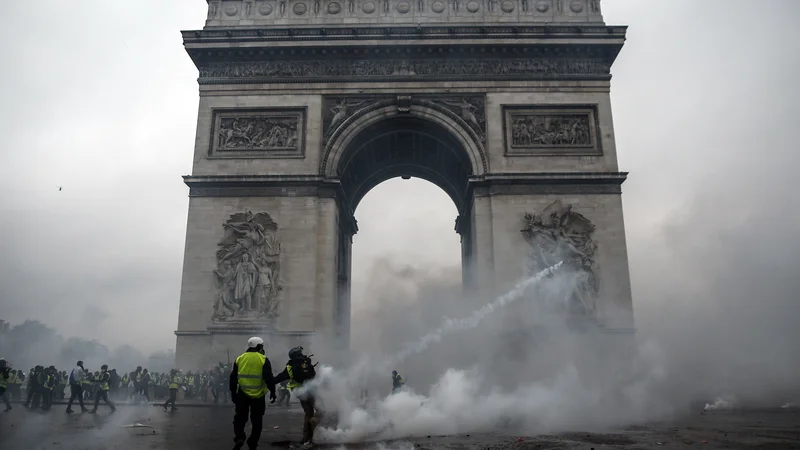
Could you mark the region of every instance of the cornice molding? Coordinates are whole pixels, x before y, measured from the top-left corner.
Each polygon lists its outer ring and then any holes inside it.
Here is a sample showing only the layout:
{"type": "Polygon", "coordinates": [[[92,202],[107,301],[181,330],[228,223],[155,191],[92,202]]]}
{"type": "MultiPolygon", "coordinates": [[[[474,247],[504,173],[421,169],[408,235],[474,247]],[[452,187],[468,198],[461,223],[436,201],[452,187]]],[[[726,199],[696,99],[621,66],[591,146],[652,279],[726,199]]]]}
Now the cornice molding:
{"type": "Polygon", "coordinates": [[[447,40],[504,39],[536,41],[542,44],[549,42],[568,44],[572,41],[590,42],[594,45],[621,45],[625,39],[628,26],[566,25],[521,25],[515,24],[493,25],[439,25],[411,26],[407,25],[367,26],[354,24],[341,26],[330,26],[250,28],[230,28],[181,31],[185,46],[189,48],[213,44],[235,43],[240,44],[279,41],[324,41],[339,40],[352,41],[375,40],[386,41],[399,40],[410,41],[443,39],[447,40]]]}

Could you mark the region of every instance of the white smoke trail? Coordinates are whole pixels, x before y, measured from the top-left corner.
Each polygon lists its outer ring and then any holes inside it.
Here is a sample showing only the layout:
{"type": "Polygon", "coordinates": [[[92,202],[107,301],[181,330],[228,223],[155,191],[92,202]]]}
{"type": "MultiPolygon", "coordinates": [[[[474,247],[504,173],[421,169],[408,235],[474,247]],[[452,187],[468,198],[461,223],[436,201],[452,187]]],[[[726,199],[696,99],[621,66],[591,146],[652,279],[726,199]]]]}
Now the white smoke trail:
{"type": "Polygon", "coordinates": [[[468,317],[461,319],[446,318],[440,327],[408,345],[404,349],[392,356],[379,361],[369,360],[364,360],[349,370],[349,379],[356,377],[362,378],[371,373],[383,373],[396,366],[401,362],[411,356],[425,351],[431,344],[440,342],[445,335],[458,331],[467,330],[477,327],[481,321],[499,309],[520,298],[525,291],[556,271],[563,263],[563,261],[541,271],[535,275],[521,281],[505,294],[475,311],[468,317]]]}
{"type": "MultiPolygon", "coordinates": [[[[528,289],[552,274],[562,266],[560,262],[513,286],[510,291],[461,319],[446,318],[441,326],[408,345],[400,351],[380,361],[364,361],[346,371],[337,371],[329,366],[320,367],[316,381],[308,388],[319,388],[324,399],[331,398],[337,405],[339,422],[334,429],[320,428],[320,438],[330,443],[348,443],[401,438],[429,434],[437,434],[479,429],[496,425],[495,420],[507,417],[509,407],[522,413],[529,409],[539,413],[542,409],[560,403],[549,391],[549,387],[535,386],[526,391],[509,394],[499,394],[482,390],[483,380],[465,371],[449,370],[426,397],[407,391],[373,402],[360,403],[351,393],[372,373],[382,373],[413,355],[423,352],[446,335],[456,332],[475,328],[491,314],[522,297],[528,289]],[[474,415],[476,403],[493,406],[488,410],[474,415]],[[532,396],[538,397],[541,404],[531,404],[526,399],[532,396]]],[[[573,373],[560,379],[560,391],[565,392],[564,387],[575,377],[573,373]]]]}
{"type": "Polygon", "coordinates": [[[308,383],[296,391],[296,395],[301,395],[308,389],[329,388],[333,385],[338,385],[338,390],[346,390],[347,383],[358,384],[369,375],[373,373],[383,373],[412,355],[425,351],[431,344],[439,342],[445,335],[455,332],[475,328],[487,317],[499,309],[520,298],[525,291],[553,273],[562,266],[563,261],[541,271],[535,275],[519,282],[511,290],[462,319],[455,319],[447,318],[440,327],[407,346],[402,350],[394,355],[379,361],[363,360],[349,369],[346,373],[341,373],[328,366],[322,366],[317,372],[317,376],[313,383],[308,383]]]}
{"type": "Polygon", "coordinates": [[[456,319],[446,318],[441,327],[424,336],[396,354],[386,362],[388,366],[396,365],[410,356],[424,351],[433,343],[440,342],[443,336],[453,332],[475,328],[480,322],[500,308],[518,299],[526,290],[551,274],[562,265],[563,261],[541,271],[537,274],[520,282],[511,290],[490,303],[475,311],[465,319],[456,319]]]}

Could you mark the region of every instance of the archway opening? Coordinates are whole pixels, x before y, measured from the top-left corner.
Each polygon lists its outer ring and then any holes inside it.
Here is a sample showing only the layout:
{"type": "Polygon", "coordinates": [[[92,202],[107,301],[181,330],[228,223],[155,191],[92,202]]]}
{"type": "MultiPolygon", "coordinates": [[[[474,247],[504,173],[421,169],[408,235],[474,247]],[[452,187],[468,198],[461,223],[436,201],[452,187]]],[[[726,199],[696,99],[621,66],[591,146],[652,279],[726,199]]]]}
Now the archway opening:
{"type": "Polygon", "coordinates": [[[360,132],[349,144],[343,153],[337,168],[345,195],[347,210],[352,214],[366,193],[383,181],[396,177],[416,177],[429,181],[438,186],[450,196],[460,213],[465,206],[468,178],[472,171],[469,155],[453,135],[437,123],[411,116],[399,116],[372,124],[360,132]]]}
{"type": "Polygon", "coordinates": [[[471,255],[469,227],[459,219],[469,207],[469,178],[473,171],[469,154],[451,133],[438,124],[414,116],[395,116],[367,126],[351,139],[338,161],[337,172],[342,185],[341,213],[358,220],[358,234],[352,235],[342,228],[339,287],[339,326],[353,350],[369,350],[368,345],[386,349],[386,341],[407,324],[420,323],[420,316],[431,312],[430,304],[421,309],[419,303],[429,299],[423,297],[461,295],[464,272],[471,255]]]}
{"type": "Polygon", "coordinates": [[[360,228],[352,243],[351,310],[350,349],[359,354],[393,350],[394,345],[406,342],[411,334],[424,328],[433,317],[440,319],[442,314],[434,315],[446,297],[455,297],[461,295],[461,237],[452,230],[453,217],[457,213],[454,203],[442,189],[432,183],[416,178],[406,180],[396,177],[379,184],[366,195],[357,210],[360,228]]]}

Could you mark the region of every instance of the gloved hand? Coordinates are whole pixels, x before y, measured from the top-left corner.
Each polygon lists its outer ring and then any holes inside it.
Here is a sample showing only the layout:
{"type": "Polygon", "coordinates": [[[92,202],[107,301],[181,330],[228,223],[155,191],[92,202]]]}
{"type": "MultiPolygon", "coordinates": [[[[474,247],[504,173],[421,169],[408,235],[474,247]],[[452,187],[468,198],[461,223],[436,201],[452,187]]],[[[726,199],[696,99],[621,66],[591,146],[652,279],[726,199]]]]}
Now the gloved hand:
{"type": "Polygon", "coordinates": [[[236,404],[238,400],[238,397],[236,392],[235,391],[231,391],[230,396],[232,403],[236,404]]]}
{"type": "Polygon", "coordinates": [[[274,403],[276,401],[277,397],[275,391],[273,390],[274,391],[270,391],[270,403],[274,403]]]}

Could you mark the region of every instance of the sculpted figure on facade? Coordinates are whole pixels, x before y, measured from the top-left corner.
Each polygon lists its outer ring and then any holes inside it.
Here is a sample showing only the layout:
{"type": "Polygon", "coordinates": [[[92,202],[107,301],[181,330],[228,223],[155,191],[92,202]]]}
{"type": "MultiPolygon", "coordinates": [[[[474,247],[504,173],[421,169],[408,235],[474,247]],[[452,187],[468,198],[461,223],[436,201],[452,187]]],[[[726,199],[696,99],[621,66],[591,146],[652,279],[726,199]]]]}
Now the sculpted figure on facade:
{"type": "Polygon", "coordinates": [[[453,111],[476,132],[480,136],[482,140],[485,139],[485,121],[484,102],[482,98],[460,98],[451,100],[444,98],[435,101],[447,106],[453,111]]]}
{"type": "Polygon", "coordinates": [[[217,150],[221,151],[284,150],[296,149],[298,144],[298,119],[293,117],[283,118],[268,116],[261,117],[253,116],[246,116],[242,117],[229,117],[220,119],[218,131],[218,141],[217,150]]]}
{"type": "Polygon", "coordinates": [[[327,140],[336,129],[361,106],[368,102],[365,100],[350,100],[343,98],[336,101],[333,106],[329,110],[327,114],[330,118],[331,117],[326,129],[325,139],[327,140]]]}
{"type": "Polygon", "coordinates": [[[277,317],[278,296],[282,288],[279,278],[281,245],[276,235],[277,225],[267,213],[254,213],[247,211],[231,215],[223,226],[225,233],[218,245],[217,258],[217,267],[214,271],[217,293],[214,305],[213,321],[250,320],[273,322],[277,317]]]}
{"type": "Polygon", "coordinates": [[[557,263],[563,261],[563,265],[558,275],[563,277],[565,289],[553,294],[552,289],[548,295],[565,296],[560,299],[549,299],[552,301],[565,300],[564,305],[568,313],[575,315],[593,317],[595,313],[595,307],[599,286],[594,270],[597,245],[592,237],[595,227],[590,220],[578,213],[572,211],[572,206],[557,200],[546,207],[539,213],[530,213],[525,215],[524,220],[525,226],[521,231],[525,239],[530,245],[529,268],[532,273],[536,273],[557,263]]]}
{"type": "Polygon", "coordinates": [[[555,116],[535,115],[519,115],[512,118],[512,146],[585,146],[592,145],[590,134],[589,121],[588,115],[559,115],[555,116]]]}

